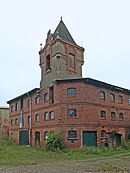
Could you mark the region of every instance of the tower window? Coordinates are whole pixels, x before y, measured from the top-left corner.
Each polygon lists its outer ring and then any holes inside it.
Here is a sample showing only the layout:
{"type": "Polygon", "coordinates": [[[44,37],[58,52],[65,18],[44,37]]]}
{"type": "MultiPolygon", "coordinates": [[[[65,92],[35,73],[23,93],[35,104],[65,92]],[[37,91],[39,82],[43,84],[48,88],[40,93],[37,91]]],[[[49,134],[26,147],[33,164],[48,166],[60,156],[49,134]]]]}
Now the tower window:
{"type": "Polygon", "coordinates": [[[46,71],[50,69],[50,55],[47,55],[46,60],[46,71]]]}
{"type": "Polygon", "coordinates": [[[54,87],[52,87],[54,86],[50,87],[50,104],[53,104],[54,102],[54,87]]]}
{"type": "Polygon", "coordinates": [[[70,70],[74,70],[75,68],[75,58],[74,54],[70,53],[69,54],[69,68],[70,70]]]}

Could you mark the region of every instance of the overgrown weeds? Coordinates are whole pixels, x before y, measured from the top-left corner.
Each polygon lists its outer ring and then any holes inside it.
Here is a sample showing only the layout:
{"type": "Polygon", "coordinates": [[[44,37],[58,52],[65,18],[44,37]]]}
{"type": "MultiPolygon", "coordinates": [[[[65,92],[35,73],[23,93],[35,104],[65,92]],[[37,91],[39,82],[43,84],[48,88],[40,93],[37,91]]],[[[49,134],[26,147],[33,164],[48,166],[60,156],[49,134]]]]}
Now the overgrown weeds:
{"type": "Polygon", "coordinates": [[[123,153],[124,157],[125,155],[130,156],[130,148],[128,147],[121,147],[116,149],[108,148],[102,146],[94,147],[83,147],[79,149],[69,149],[65,148],[62,150],[51,150],[53,151],[48,150],[48,151],[39,146],[27,148],[26,146],[20,146],[15,144],[14,141],[6,140],[1,140],[0,143],[0,165],[23,165],[27,164],[30,165],[35,164],[35,165],[44,163],[53,162],[60,160],[78,160],[90,158],[107,157],[111,156],[116,157],[118,153],[119,154],[123,153]]]}

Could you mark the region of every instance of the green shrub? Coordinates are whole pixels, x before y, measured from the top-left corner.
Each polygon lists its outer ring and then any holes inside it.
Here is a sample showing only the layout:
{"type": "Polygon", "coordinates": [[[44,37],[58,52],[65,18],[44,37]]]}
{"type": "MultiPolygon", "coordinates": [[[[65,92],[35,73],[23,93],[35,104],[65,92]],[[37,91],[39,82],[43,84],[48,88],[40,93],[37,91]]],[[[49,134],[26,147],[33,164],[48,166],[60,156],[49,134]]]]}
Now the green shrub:
{"type": "Polygon", "coordinates": [[[53,132],[51,132],[48,134],[47,141],[45,148],[46,151],[60,151],[66,148],[65,147],[65,146],[63,134],[62,132],[57,133],[53,132]]]}
{"type": "Polygon", "coordinates": [[[1,139],[0,142],[0,147],[12,146],[17,145],[14,141],[14,140],[5,139],[1,139]]]}
{"type": "Polygon", "coordinates": [[[121,144],[121,148],[126,149],[130,149],[130,141],[127,141],[123,140],[121,144]]]}

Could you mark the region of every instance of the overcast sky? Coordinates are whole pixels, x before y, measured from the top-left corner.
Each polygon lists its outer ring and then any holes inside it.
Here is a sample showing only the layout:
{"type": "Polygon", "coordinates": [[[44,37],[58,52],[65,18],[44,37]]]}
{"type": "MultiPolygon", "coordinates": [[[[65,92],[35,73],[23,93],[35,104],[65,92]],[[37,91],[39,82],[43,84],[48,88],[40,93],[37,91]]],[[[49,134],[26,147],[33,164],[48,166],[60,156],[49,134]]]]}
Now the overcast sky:
{"type": "Polygon", "coordinates": [[[40,43],[45,43],[46,35],[50,28],[53,33],[60,20],[61,15],[64,22],[71,34],[77,44],[85,48],[85,62],[83,68],[83,77],[89,77],[122,87],[130,89],[130,37],[130,0],[57,0],[49,0],[51,1],[43,0],[0,0],[0,106],[7,106],[6,101],[7,101],[32,89],[39,86],[40,81],[40,77],[39,57],[38,53],[40,49],[40,43]]]}

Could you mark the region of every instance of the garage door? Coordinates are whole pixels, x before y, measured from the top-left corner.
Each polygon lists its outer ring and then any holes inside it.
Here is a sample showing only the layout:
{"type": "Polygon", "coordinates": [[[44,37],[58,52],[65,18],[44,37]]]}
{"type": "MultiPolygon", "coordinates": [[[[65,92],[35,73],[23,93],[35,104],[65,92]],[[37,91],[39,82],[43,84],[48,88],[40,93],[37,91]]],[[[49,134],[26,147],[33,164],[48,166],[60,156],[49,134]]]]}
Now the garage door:
{"type": "Polygon", "coordinates": [[[22,145],[28,145],[29,143],[29,135],[28,130],[23,130],[19,132],[19,144],[22,145]]]}
{"type": "Polygon", "coordinates": [[[83,145],[86,146],[97,146],[97,132],[95,131],[83,131],[83,145]]]}

